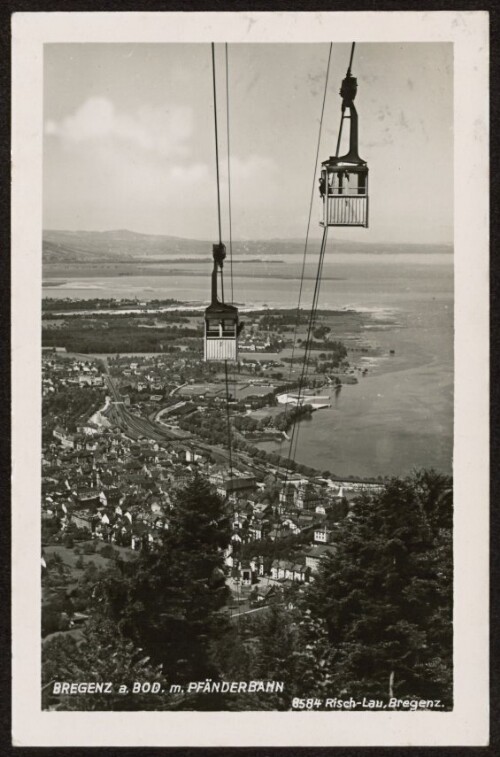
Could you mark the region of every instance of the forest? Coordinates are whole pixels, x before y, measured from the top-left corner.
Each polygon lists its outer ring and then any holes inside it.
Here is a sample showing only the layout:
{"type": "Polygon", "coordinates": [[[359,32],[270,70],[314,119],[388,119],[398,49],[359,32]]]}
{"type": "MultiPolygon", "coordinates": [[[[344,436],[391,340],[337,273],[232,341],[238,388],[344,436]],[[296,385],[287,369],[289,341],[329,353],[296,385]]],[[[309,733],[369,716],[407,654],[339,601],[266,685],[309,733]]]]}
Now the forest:
{"type": "Polygon", "coordinates": [[[452,709],[453,634],[452,619],[453,576],[452,547],[453,498],[451,478],[425,469],[403,479],[392,478],[379,494],[362,494],[351,503],[349,513],[334,526],[334,551],[324,558],[312,584],[292,584],[288,590],[277,592],[263,611],[242,617],[238,623],[232,622],[226,610],[228,599],[222,552],[228,546],[231,530],[225,506],[206,481],[197,475],[177,492],[171,525],[163,547],[154,552],[142,553],[134,563],[118,561],[116,570],[102,573],[87,596],[90,619],[79,642],[65,633],[49,639],[43,648],[43,706],[69,710],[290,710],[294,697],[372,697],[387,701],[390,696],[439,700],[442,710],[452,709]],[[221,681],[276,680],[284,682],[284,692],[261,694],[198,693],[186,691],[188,681],[221,681]],[[51,681],[93,681],[98,679],[123,682],[128,688],[125,694],[54,696],[51,681]],[[133,695],[132,682],[156,682],[166,691],[175,683],[176,694],[165,696],[142,691],[133,695]]]}
{"type": "Polygon", "coordinates": [[[42,347],[65,347],[67,351],[88,354],[94,353],[149,352],[173,352],[178,351],[187,344],[190,338],[196,340],[196,345],[201,352],[201,329],[185,327],[181,327],[174,323],[161,328],[149,328],[137,318],[122,316],[104,319],[102,317],[87,319],[80,317],[76,320],[68,319],[58,328],[42,327],[42,347]]]}
{"type": "Polygon", "coordinates": [[[80,387],[73,385],[65,387],[59,387],[58,391],[43,398],[42,405],[43,433],[48,439],[56,425],[61,425],[70,432],[76,431],[78,423],[88,419],[89,415],[103,405],[106,393],[104,389],[95,387],[80,387]]]}
{"type": "MultiPolygon", "coordinates": [[[[118,300],[114,298],[93,298],[81,300],[70,298],[42,298],[42,313],[59,312],[66,312],[86,310],[106,310],[137,307],[142,306],[136,299],[124,299],[118,300]]],[[[148,308],[168,307],[182,304],[179,300],[169,299],[159,300],[155,299],[147,303],[148,308]]]]}

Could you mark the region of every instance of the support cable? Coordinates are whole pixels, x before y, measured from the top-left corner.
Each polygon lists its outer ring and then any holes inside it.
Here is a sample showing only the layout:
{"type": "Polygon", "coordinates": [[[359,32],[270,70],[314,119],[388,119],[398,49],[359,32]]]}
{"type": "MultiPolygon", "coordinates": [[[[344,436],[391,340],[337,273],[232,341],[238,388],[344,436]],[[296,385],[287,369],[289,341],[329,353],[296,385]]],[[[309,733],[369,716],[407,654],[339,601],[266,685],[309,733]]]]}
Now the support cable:
{"type": "MultiPolygon", "coordinates": [[[[316,151],[314,163],[312,183],[309,206],[308,220],[307,224],[302,264],[299,291],[294,329],[292,349],[289,372],[288,383],[292,383],[292,376],[297,340],[297,334],[301,319],[300,307],[302,296],[309,237],[316,184],[316,180],[320,147],[321,145],[322,129],[326,102],[333,43],[330,43],[326,69],[324,90],[320,118],[316,151]]],[[[287,416],[288,406],[286,403],[285,408],[285,421],[287,416]]],[[[279,464],[277,470],[278,474],[280,472],[281,464],[279,464]]],[[[285,474],[285,480],[288,474],[288,465],[285,474]]]]}
{"type": "MultiPolygon", "coordinates": [[[[318,265],[315,287],[314,304],[311,313],[307,335],[306,348],[303,364],[303,368],[300,381],[297,406],[300,407],[301,394],[306,384],[311,356],[313,336],[314,329],[316,325],[317,313],[325,251],[327,246],[328,226],[325,226],[318,265]]],[[[295,460],[300,429],[300,420],[293,424],[292,435],[290,445],[289,460],[295,460]]]]}
{"type": "MultiPolygon", "coordinates": [[[[302,368],[297,397],[297,408],[301,407],[304,390],[311,356],[313,331],[315,327],[321,280],[321,277],[329,227],[325,226],[321,246],[315,282],[312,307],[311,308],[306,339],[306,346],[302,364],[302,368]]],[[[290,463],[294,458],[294,448],[296,452],[298,434],[300,425],[300,421],[295,421],[292,428],[289,451],[287,471],[290,469],[290,463]]]]}
{"type": "MultiPolygon", "coordinates": [[[[327,94],[333,43],[330,43],[326,68],[325,83],[319,123],[318,137],[314,165],[308,217],[302,262],[299,291],[294,329],[292,350],[289,373],[288,384],[290,385],[292,381],[292,376],[297,340],[297,334],[301,319],[300,307],[302,296],[306,262],[309,238],[316,182],[319,154],[321,143],[324,116],[327,94]]],[[[285,464],[285,476],[283,488],[286,497],[286,490],[290,469],[290,460],[291,446],[294,438],[293,431],[296,425],[294,422],[293,426],[288,457],[285,464]]],[[[277,553],[275,549],[271,550],[270,561],[270,569],[272,571],[273,555],[277,553]]],[[[286,421],[288,409],[288,402],[285,406],[284,416],[286,421]]],[[[280,474],[281,465],[280,461],[277,466],[277,474],[280,474]]],[[[279,577],[280,560],[278,556],[278,561],[277,576],[279,577]]],[[[276,543],[276,535],[274,541],[276,543]]]]}
{"type": "Polygon", "coordinates": [[[228,369],[227,360],[224,361],[225,379],[226,405],[227,435],[228,437],[229,464],[231,480],[233,477],[233,471],[232,448],[232,440],[231,425],[229,403],[229,386],[228,369]]]}
{"type": "Polygon", "coordinates": [[[217,191],[218,226],[219,236],[219,244],[223,243],[222,242],[221,206],[220,193],[219,159],[218,144],[218,135],[217,112],[216,78],[215,67],[215,44],[211,42],[212,62],[213,88],[214,108],[215,138],[216,163],[217,191]]]}
{"type": "MultiPolygon", "coordinates": [[[[319,259],[312,305],[305,351],[303,361],[303,367],[299,387],[297,403],[297,407],[300,407],[301,394],[306,380],[310,360],[311,352],[312,333],[316,320],[324,258],[326,248],[328,231],[328,226],[325,225],[319,259]]],[[[295,458],[297,449],[300,423],[295,422],[292,429],[289,452],[287,471],[285,477],[285,487],[290,468],[290,464],[295,458]]],[[[351,48],[350,58],[346,76],[350,75],[355,49],[355,42],[353,42],[351,48]]],[[[343,110],[337,143],[336,158],[339,152],[344,114],[343,110]]]]}
{"type": "MultiPolygon", "coordinates": [[[[231,186],[231,171],[230,148],[231,143],[230,136],[229,80],[229,66],[228,43],[225,43],[225,67],[226,89],[226,121],[227,143],[227,161],[228,183],[228,216],[229,246],[230,274],[231,304],[234,302],[233,264],[232,229],[232,209],[231,186]]],[[[234,395],[236,398],[236,379],[233,373],[233,389],[234,395]]]]}
{"type": "Polygon", "coordinates": [[[350,75],[352,66],[355,48],[356,43],[354,42],[353,41],[351,48],[351,50],[349,64],[347,72],[347,75],[350,75]]]}
{"type": "Polygon", "coordinates": [[[225,47],[226,88],[226,108],[227,146],[227,159],[228,181],[228,192],[229,244],[230,270],[231,292],[231,302],[234,302],[233,275],[232,235],[232,223],[231,200],[231,183],[230,160],[230,133],[229,110],[229,76],[228,53],[228,45],[226,42],[225,47]]]}
{"type": "MultiPolygon", "coordinates": [[[[219,161],[218,138],[217,107],[216,83],[215,60],[215,44],[211,43],[212,61],[213,86],[214,108],[215,142],[216,154],[216,172],[217,194],[218,223],[219,235],[219,244],[222,244],[221,202],[220,191],[220,180],[219,161]]],[[[229,460],[230,478],[233,478],[232,443],[231,424],[229,406],[229,384],[227,360],[224,360],[226,403],[227,437],[229,456],[229,460]]],[[[222,303],[224,301],[223,274],[221,268],[220,272],[221,282],[221,289],[222,303]]],[[[227,103],[227,110],[229,107],[229,103],[227,103]]]]}

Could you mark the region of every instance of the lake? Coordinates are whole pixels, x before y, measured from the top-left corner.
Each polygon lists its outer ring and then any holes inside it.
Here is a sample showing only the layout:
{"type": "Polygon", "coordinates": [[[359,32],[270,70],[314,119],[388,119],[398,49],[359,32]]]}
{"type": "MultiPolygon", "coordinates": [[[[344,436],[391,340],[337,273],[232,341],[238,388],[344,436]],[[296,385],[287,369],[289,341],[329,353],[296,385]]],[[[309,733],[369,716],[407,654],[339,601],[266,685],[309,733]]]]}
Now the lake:
{"type": "MultiPolygon", "coordinates": [[[[440,471],[451,472],[453,437],[453,255],[444,253],[341,254],[327,254],[325,260],[319,306],[325,308],[349,308],[370,312],[373,317],[362,335],[380,346],[381,357],[367,359],[368,374],[356,385],[344,385],[339,393],[331,392],[332,407],[315,413],[311,420],[300,423],[296,460],[344,476],[404,475],[414,467],[433,467],[440,471]]],[[[42,295],[55,298],[137,297],[141,300],[171,297],[192,302],[207,302],[210,288],[210,264],[193,263],[186,266],[164,264],[160,273],[153,276],[71,276],[66,272],[59,287],[49,265],[44,271],[46,279],[42,295]]],[[[240,264],[234,267],[234,301],[248,306],[297,307],[301,262],[297,255],[280,256],[284,263],[240,264]]],[[[310,305],[314,286],[315,262],[314,258],[306,265],[301,304],[306,310],[310,305]]],[[[229,264],[225,268],[226,300],[230,291],[229,264]]],[[[264,442],[261,447],[280,451],[275,442],[264,442]]],[[[285,442],[280,452],[288,455],[288,446],[285,442]]]]}

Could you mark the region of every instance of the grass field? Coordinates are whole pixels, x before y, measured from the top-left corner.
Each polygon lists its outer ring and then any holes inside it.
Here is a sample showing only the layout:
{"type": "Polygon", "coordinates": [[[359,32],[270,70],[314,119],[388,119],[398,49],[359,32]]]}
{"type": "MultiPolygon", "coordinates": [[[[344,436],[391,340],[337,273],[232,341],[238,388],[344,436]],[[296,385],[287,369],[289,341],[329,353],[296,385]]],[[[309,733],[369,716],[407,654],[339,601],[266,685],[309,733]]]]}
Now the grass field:
{"type": "MultiPolygon", "coordinates": [[[[83,554],[84,545],[91,542],[79,542],[74,544],[81,550],[81,554],[76,554],[73,548],[69,548],[62,545],[51,545],[44,547],[45,556],[50,559],[54,554],[58,554],[65,565],[76,571],[81,571],[83,570],[75,567],[81,556],[85,566],[92,561],[99,569],[110,567],[110,559],[103,556],[98,551],[90,554],[83,554]]],[[[112,545],[114,550],[118,551],[123,560],[128,560],[135,559],[137,553],[128,548],[112,545]]],[[[105,543],[97,543],[97,550],[101,549],[105,543]]]]}

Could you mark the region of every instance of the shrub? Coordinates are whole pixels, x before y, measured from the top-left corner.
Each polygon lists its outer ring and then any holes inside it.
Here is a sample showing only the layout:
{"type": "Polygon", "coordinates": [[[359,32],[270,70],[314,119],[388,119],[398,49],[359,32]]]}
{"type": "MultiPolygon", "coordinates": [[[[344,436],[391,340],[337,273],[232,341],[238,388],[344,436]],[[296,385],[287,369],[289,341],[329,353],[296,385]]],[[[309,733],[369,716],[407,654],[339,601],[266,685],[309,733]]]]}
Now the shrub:
{"type": "Polygon", "coordinates": [[[101,548],[100,553],[100,555],[105,558],[110,559],[111,559],[116,556],[115,555],[115,550],[111,544],[106,544],[101,548]]]}
{"type": "Polygon", "coordinates": [[[42,637],[58,631],[67,630],[69,626],[69,622],[66,613],[62,613],[54,607],[50,606],[42,609],[42,637]]]}
{"type": "Polygon", "coordinates": [[[82,556],[80,554],[80,556],[76,562],[75,565],[76,568],[83,569],[85,568],[85,563],[82,556]]]}

